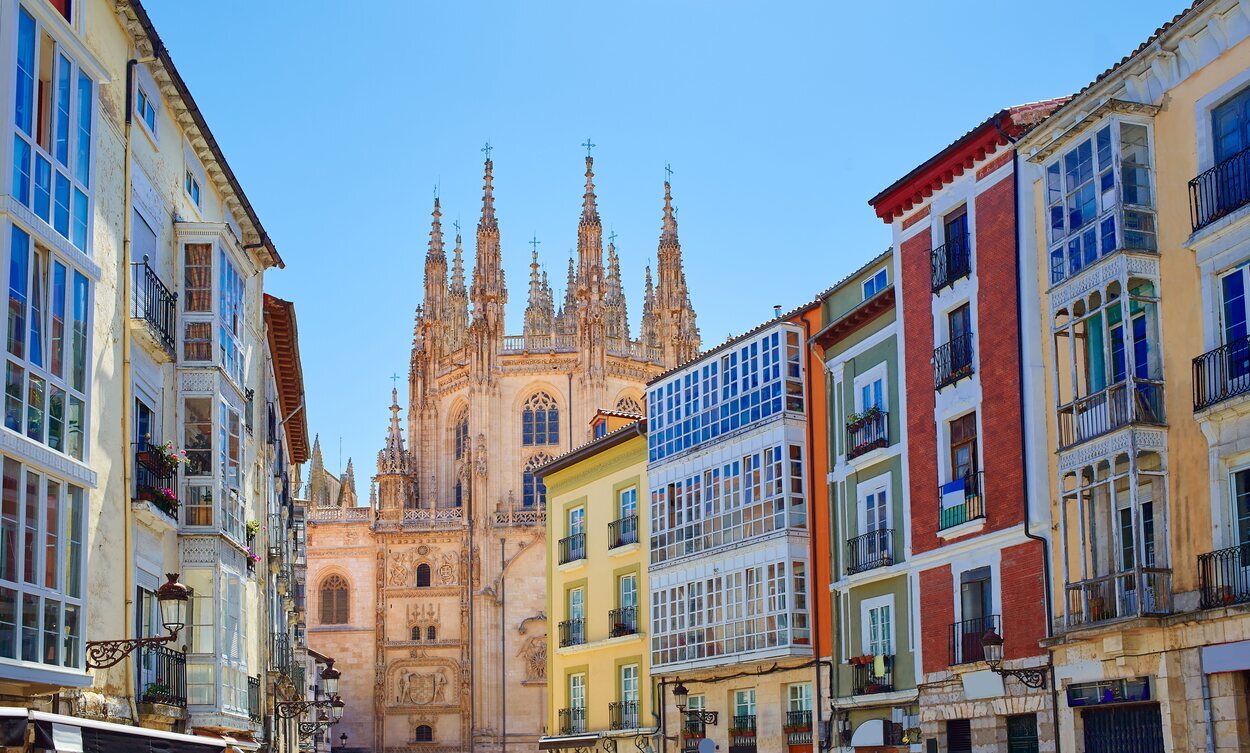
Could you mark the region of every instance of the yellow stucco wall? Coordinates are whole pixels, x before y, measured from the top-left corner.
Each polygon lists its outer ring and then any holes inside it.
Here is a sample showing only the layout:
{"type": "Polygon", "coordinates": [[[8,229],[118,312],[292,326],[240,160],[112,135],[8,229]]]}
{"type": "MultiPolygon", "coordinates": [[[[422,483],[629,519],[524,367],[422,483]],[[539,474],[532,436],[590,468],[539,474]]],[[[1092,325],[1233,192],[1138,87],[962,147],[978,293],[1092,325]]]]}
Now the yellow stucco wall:
{"type": "Polygon", "coordinates": [[[647,625],[647,570],[649,529],[646,496],[646,467],[647,445],[645,436],[635,436],[616,446],[595,452],[582,460],[545,478],[548,491],[548,677],[549,709],[548,734],[560,734],[559,710],[569,707],[569,674],[586,672],[586,728],[590,731],[609,730],[609,704],[620,700],[620,666],[635,663],[639,666],[639,726],[652,726],[647,625]],[[638,573],[638,633],[612,639],[609,611],[618,607],[617,577],[628,571],[638,573]],[[638,491],[638,543],[609,549],[608,524],[618,518],[617,493],[633,485],[638,491]],[[566,592],[577,585],[585,585],[586,644],[561,648],[558,624],[568,618],[566,592]],[[568,535],[568,510],[585,505],[586,558],[560,566],[559,540],[568,535]]]}

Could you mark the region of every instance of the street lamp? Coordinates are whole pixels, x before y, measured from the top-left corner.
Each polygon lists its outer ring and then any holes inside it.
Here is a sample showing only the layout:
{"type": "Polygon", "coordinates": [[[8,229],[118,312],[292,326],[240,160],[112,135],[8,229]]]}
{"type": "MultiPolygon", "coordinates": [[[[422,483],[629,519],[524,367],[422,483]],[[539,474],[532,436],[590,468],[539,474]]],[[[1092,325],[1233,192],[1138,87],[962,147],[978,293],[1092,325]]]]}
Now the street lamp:
{"type": "Polygon", "coordinates": [[[340,744],[341,748],[346,748],[348,736],[346,733],[342,733],[339,737],[340,744]]]}
{"type": "Polygon", "coordinates": [[[330,696],[337,696],[338,692],[338,686],[341,673],[334,668],[334,659],[329,659],[326,668],[320,675],[326,694],[330,696]]]}
{"type": "Polygon", "coordinates": [[[333,660],[327,660],[327,665],[320,675],[322,686],[329,699],[323,700],[306,700],[282,701],[275,704],[275,713],[279,718],[289,719],[298,717],[310,709],[322,709],[321,716],[325,716],[324,710],[329,709],[335,723],[342,717],[345,705],[343,701],[338,697],[338,684],[341,673],[333,667],[333,660]]]}
{"type": "Polygon", "coordinates": [[[168,635],[163,636],[127,639],[87,641],[86,646],[86,667],[93,669],[104,669],[114,666],[137,648],[161,645],[175,641],[179,633],[186,625],[186,616],[190,590],[178,580],[178,573],[167,573],[167,581],[156,592],[163,627],[168,631],[168,635]]]}
{"type": "Polygon", "coordinates": [[[1045,680],[1044,674],[1041,670],[1029,669],[1003,669],[1001,665],[1003,656],[1003,638],[992,629],[983,634],[981,641],[984,657],[991,671],[1003,677],[1015,677],[1027,687],[1035,689],[1043,687],[1045,680]]]}
{"type": "Polygon", "coordinates": [[[673,690],[675,704],[681,714],[685,716],[687,721],[695,720],[703,724],[718,725],[718,712],[699,709],[687,711],[689,691],[679,678],[673,690]]]}

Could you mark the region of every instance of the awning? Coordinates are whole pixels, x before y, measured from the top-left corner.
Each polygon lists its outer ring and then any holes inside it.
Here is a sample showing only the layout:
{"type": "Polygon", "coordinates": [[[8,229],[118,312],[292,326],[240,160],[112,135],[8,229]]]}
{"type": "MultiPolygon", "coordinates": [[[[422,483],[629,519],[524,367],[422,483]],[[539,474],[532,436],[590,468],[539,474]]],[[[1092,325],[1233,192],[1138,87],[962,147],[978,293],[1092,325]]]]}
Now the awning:
{"type": "Polygon", "coordinates": [[[1227,672],[1245,671],[1250,668],[1250,641],[1244,641],[1204,646],[1201,655],[1203,669],[1207,674],[1227,672]]]}
{"type": "Polygon", "coordinates": [[[222,753],[226,745],[225,741],[134,726],[116,724],[61,715],[32,711],[28,713],[35,726],[35,746],[59,753],[115,753],[122,751],[129,753],[222,753]]]}
{"type": "Polygon", "coordinates": [[[861,723],[855,730],[852,736],[850,744],[853,747],[876,747],[885,745],[885,721],[881,719],[873,719],[861,723]]]}
{"type": "Polygon", "coordinates": [[[0,707],[0,747],[19,747],[24,745],[28,720],[29,712],[26,708],[18,707],[0,707]]]}
{"type": "Polygon", "coordinates": [[[544,737],[539,739],[538,750],[552,750],[572,748],[582,748],[591,746],[600,737],[599,733],[588,733],[584,734],[544,737]]]}

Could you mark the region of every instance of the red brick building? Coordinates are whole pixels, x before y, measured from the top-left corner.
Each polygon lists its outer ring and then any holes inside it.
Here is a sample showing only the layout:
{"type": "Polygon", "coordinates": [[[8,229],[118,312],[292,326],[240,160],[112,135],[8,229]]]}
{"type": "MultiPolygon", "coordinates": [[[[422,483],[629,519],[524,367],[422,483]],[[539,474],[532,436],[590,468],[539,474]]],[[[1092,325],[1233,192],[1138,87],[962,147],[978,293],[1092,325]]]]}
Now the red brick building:
{"type": "Polygon", "coordinates": [[[1054,750],[1049,676],[1044,676],[1041,688],[1031,689],[1017,676],[1005,676],[994,670],[1045,670],[1048,612],[1045,562],[1049,532],[1049,498],[1029,492],[1030,476],[1045,476],[1044,433],[1034,442],[1033,424],[1022,407],[1038,386],[1025,353],[1037,353],[1019,327],[1021,303],[1037,300],[1032,274],[1021,275],[1017,230],[1017,167],[1013,141],[1060,103],[1052,101],[1005,109],[993,115],[869,201],[879,217],[892,226],[900,301],[910,537],[914,614],[923,737],[952,753],[1012,743],[1011,750],[1054,750]],[[987,663],[986,637],[992,633],[1002,638],[1002,665],[987,663]]]}

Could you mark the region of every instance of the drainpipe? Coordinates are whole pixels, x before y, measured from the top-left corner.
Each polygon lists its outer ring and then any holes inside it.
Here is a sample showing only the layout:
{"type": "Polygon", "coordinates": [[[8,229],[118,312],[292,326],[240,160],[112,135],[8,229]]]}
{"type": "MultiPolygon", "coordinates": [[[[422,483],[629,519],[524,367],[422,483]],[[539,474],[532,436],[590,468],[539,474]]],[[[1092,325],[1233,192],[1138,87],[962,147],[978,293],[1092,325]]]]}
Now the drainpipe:
{"type": "Polygon", "coordinates": [[[507,753],[507,696],[505,648],[506,632],[506,573],[507,561],[505,555],[506,538],[500,537],[500,588],[499,592],[500,602],[500,658],[501,726],[501,753],[507,753]]]}
{"type": "MultiPolygon", "coordinates": [[[[1025,537],[1039,542],[1043,548],[1044,602],[1046,621],[1046,637],[1054,638],[1053,617],[1054,608],[1051,590],[1052,580],[1049,540],[1031,532],[1029,520],[1029,505],[1028,444],[1022,421],[1028,412],[1024,390],[1025,377],[1023,332],[1024,320],[1023,313],[1021,251],[1020,181],[1018,151],[1014,148],[1017,140],[1005,132],[1000,123],[1000,116],[996,115],[993,120],[993,125],[1012,147],[1013,220],[1015,224],[1013,236],[1015,251],[1015,282],[1017,323],[1018,377],[1020,382],[1019,399],[1019,409],[1022,422],[1020,446],[1022,459],[1021,474],[1023,513],[1023,528],[1025,537]]],[[[1047,667],[1050,681],[1052,733],[1054,737],[1055,753],[1061,753],[1057,687],[1052,649],[1047,646],[1047,667]]]]}
{"type": "Polygon", "coordinates": [[[809,363],[804,375],[805,404],[809,416],[805,422],[807,448],[808,476],[811,482],[807,491],[809,516],[809,585],[814,586],[809,588],[812,618],[811,624],[814,632],[812,644],[814,648],[816,664],[813,707],[815,712],[814,727],[817,738],[817,750],[824,749],[824,741],[820,739],[823,732],[821,716],[821,694],[820,649],[819,640],[820,620],[819,601],[821,594],[817,592],[818,583],[816,578],[818,557],[815,530],[813,525],[816,502],[813,490],[816,484],[815,474],[811,472],[815,466],[813,423],[812,417],[811,356],[814,352],[809,322],[805,313],[800,319],[804,332],[804,339],[808,346],[809,363]]]}
{"type": "MultiPolygon", "coordinates": [[[[161,49],[157,48],[152,56],[129,59],[126,64],[126,85],[124,131],[123,202],[123,246],[118,265],[121,286],[122,384],[123,397],[121,409],[121,445],[124,449],[122,457],[124,551],[124,604],[123,635],[130,635],[129,625],[134,606],[134,570],[133,513],[130,502],[133,456],[130,443],[132,418],[131,384],[132,380],[131,341],[129,320],[132,294],[130,261],[132,236],[132,137],[135,69],[138,64],[154,62],[161,49]]],[[[137,722],[135,663],[133,657],[128,660],[125,685],[131,717],[137,722]]]]}

